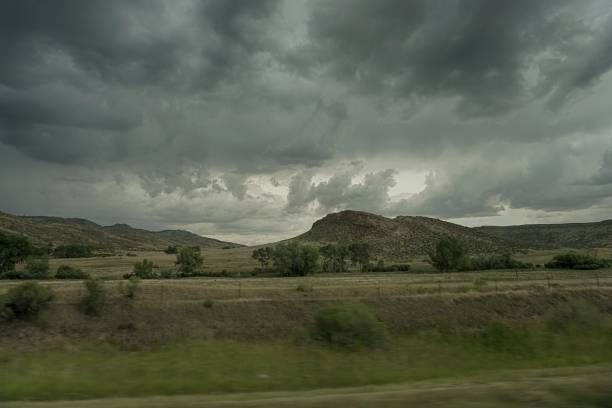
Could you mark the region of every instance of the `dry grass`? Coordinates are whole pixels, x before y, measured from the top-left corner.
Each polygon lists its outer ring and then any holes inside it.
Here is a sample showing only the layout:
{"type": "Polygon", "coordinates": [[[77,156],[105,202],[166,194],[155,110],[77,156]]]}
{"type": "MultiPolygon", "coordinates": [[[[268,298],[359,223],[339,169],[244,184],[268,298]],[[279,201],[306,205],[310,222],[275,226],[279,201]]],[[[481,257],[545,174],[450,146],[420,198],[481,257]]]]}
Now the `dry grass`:
{"type": "MultiPolygon", "coordinates": [[[[137,251],[129,253],[135,256],[124,255],[104,257],[69,259],[51,259],[50,264],[53,269],[62,264],[69,265],[83,269],[96,277],[107,278],[121,278],[124,274],[132,271],[133,264],[144,259],[152,260],[161,269],[174,267],[176,257],[162,252],[146,251],[137,251]]],[[[241,275],[250,274],[259,264],[251,258],[253,247],[240,247],[242,248],[218,249],[204,249],[202,253],[205,261],[205,271],[217,273],[225,271],[233,275],[241,275]]],[[[542,265],[564,250],[540,250],[514,255],[518,260],[542,265]]],[[[421,273],[436,272],[426,260],[428,256],[424,256],[414,257],[409,260],[413,271],[421,273]]],[[[577,252],[590,254],[605,258],[612,258],[612,248],[599,248],[601,249],[577,250],[577,252]]]]}

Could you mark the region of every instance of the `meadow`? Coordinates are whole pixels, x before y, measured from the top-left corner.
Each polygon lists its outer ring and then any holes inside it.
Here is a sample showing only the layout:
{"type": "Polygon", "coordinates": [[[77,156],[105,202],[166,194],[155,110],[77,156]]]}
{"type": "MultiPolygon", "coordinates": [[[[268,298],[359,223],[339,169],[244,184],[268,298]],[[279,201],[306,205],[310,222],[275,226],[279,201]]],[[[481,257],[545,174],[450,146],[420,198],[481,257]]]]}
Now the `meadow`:
{"type": "MultiPolygon", "coordinates": [[[[101,281],[107,295],[105,308],[99,316],[85,316],[77,307],[86,290],[81,280],[42,281],[54,291],[54,299],[36,321],[0,324],[0,401],[8,407],[116,406],[194,407],[199,406],[289,406],[322,407],[345,403],[351,406],[404,406],[408,403],[432,406],[472,406],[473,401],[502,407],[537,402],[541,406],[573,406],[577,397],[587,407],[604,407],[597,398],[609,399],[609,384],[602,380],[612,375],[612,269],[594,271],[506,270],[439,274],[413,260],[413,272],[320,274],[306,277],[251,276],[253,262],[245,249],[203,251],[209,271],[218,270],[230,256],[234,262],[229,276],[139,281],[135,297],[126,297],[124,274],[131,271],[133,263],[146,257],[161,267],[172,267],[175,257],[164,253],[144,252],[93,258],[52,260],[52,267],[66,263],[82,268],[101,281]],[[346,351],[313,340],[311,333],[315,316],[324,307],[340,303],[363,303],[386,325],[390,337],[383,347],[372,350],[346,351]]],[[[553,257],[552,251],[521,255],[539,263],[553,257]]],[[[19,283],[5,280],[0,283],[0,294],[19,283]]]]}

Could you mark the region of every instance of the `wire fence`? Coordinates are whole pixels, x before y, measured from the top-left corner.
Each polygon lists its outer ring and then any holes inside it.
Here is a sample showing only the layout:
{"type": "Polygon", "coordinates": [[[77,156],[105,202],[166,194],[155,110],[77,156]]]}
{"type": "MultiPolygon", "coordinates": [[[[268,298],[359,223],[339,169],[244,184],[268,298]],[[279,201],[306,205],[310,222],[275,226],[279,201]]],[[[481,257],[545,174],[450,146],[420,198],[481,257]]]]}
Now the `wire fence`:
{"type": "MultiPolygon", "coordinates": [[[[607,290],[612,289],[612,269],[593,271],[503,271],[433,274],[388,273],[346,274],[292,278],[211,278],[156,280],[143,280],[138,283],[134,302],[159,304],[213,301],[262,301],[308,299],[381,298],[439,294],[478,294],[523,291],[540,292],[562,290],[596,289],[607,290]]],[[[75,303],[86,294],[85,286],[79,281],[46,281],[42,283],[51,286],[55,294],[55,303],[75,303]]],[[[110,302],[126,297],[128,281],[115,280],[103,282],[110,302]]],[[[0,283],[0,291],[18,283],[12,281],[0,283]]]]}

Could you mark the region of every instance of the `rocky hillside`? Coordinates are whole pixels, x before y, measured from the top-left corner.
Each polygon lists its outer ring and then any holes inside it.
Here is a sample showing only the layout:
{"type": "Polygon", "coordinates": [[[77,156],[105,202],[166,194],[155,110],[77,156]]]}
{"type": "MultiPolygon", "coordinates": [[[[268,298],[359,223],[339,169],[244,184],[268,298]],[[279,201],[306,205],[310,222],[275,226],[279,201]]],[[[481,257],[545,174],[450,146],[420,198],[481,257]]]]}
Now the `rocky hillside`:
{"type": "Polygon", "coordinates": [[[352,242],[368,242],[373,250],[375,256],[387,259],[402,260],[413,257],[424,256],[442,237],[453,236],[461,239],[465,242],[472,253],[499,252],[515,249],[500,239],[470,228],[432,218],[423,217],[401,216],[392,219],[370,213],[355,211],[343,211],[336,213],[330,214],[315,222],[309,231],[294,239],[317,244],[334,243],[348,244],[352,242]]]}
{"type": "Polygon", "coordinates": [[[518,225],[512,226],[486,226],[474,228],[474,230],[523,246],[531,248],[551,249],[554,248],[593,248],[612,247],[612,220],[606,220],[606,221],[587,223],[545,224],[518,225]]]}
{"type": "Polygon", "coordinates": [[[179,245],[198,246],[204,248],[238,247],[242,245],[200,236],[191,232],[180,230],[150,231],[134,228],[124,224],[118,224],[110,226],[102,226],[88,220],[75,218],[44,217],[32,216],[16,216],[0,212],[0,231],[27,236],[34,244],[45,245],[50,243],[55,246],[69,244],[78,244],[87,245],[97,248],[130,249],[163,249],[170,245],[179,245]]]}

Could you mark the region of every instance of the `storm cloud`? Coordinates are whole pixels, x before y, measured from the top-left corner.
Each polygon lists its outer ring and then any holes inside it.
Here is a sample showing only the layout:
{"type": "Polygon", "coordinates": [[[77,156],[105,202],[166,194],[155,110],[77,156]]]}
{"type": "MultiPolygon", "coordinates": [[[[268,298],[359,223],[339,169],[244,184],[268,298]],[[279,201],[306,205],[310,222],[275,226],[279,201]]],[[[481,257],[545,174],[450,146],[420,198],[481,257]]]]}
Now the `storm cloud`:
{"type": "Polygon", "coordinates": [[[524,222],[544,220],[596,220],[612,208],[612,118],[608,111],[612,92],[612,4],[602,0],[575,1],[559,0],[496,2],[481,0],[356,0],[148,1],[8,0],[0,6],[0,212],[86,217],[102,223],[125,222],[148,228],[178,227],[239,242],[262,242],[287,237],[305,230],[317,216],[349,207],[389,215],[428,215],[473,224],[514,222],[518,213],[524,222]]]}

